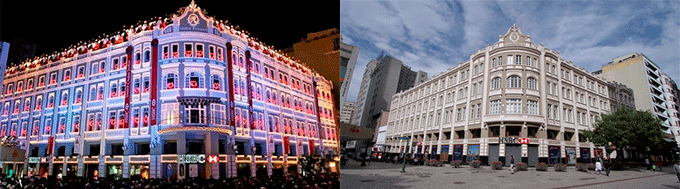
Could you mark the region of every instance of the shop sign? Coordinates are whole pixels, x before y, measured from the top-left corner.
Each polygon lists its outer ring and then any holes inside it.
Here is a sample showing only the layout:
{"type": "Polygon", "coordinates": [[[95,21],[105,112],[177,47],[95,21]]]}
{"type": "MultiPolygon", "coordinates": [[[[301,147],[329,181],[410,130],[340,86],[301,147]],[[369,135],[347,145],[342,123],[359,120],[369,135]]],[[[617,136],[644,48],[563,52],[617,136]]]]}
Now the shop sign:
{"type": "Polygon", "coordinates": [[[527,144],[529,143],[529,139],[528,138],[510,137],[499,137],[499,143],[502,144],[527,144]]]}
{"type": "Polygon", "coordinates": [[[181,164],[182,163],[192,164],[193,163],[198,163],[200,164],[205,163],[206,158],[205,155],[201,154],[189,154],[185,155],[178,155],[177,158],[177,162],[181,164]]]}
{"type": "Polygon", "coordinates": [[[40,158],[38,157],[29,157],[28,159],[28,163],[38,163],[40,160],[40,158]]]}

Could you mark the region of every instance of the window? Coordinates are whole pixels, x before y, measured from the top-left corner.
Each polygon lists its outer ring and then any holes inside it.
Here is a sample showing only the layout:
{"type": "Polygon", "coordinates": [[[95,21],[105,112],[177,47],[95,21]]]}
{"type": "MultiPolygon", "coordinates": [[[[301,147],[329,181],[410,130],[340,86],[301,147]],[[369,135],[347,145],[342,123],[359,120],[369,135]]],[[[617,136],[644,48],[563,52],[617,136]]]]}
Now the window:
{"type": "Polygon", "coordinates": [[[82,103],[83,90],[82,87],[79,87],[75,89],[75,97],[74,104],[78,104],[82,103]]]}
{"type": "Polygon", "coordinates": [[[214,60],[215,58],[216,60],[215,47],[211,45],[210,45],[209,48],[209,58],[214,60]]]}
{"type": "Polygon", "coordinates": [[[165,89],[174,89],[175,87],[175,82],[177,79],[177,75],[174,73],[170,73],[166,75],[164,79],[165,83],[165,89]]]}
{"type": "Polygon", "coordinates": [[[119,79],[119,85],[120,91],[119,89],[119,94],[118,96],[124,97],[125,95],[125,89],[126,91],[125,85],[126,87],[125,81],[126,83],[125,79],[119,79]]]}
{"type": "Polygon", "coordinates": [[[490,103],[490,107],[489,114],[500,114],[500,110],[501,106],[500,100],[492,100],[490,103]]]}
{"type": "Polygon", "coordinates": [[[150,89],[150,80],[149,76],[144,76],[143,79],[143,93],[148,93],[150,89]]]}
{"type": "Polygon", "coordinates": [[[192,44],[185,44],[185,52],[184,57],[193,57],[193,48],[192,44]]]}
{"type": "Polygon", "coordinates": [[[149,50],[145,50],[144,52],[144,56],[143,58],[145,59],[143,59],[145,63],[148,63],[150,60],[150,56],[151,58],[150,52],[149,50]]]}
{"type": "Polygon", "coordinates": [[[507,58],[507,62],[505,62],[509,65],[513,64],[513,56],[512,55],[508,55],[507,58]]]}
{"type": "Polygon", "coordinates": [[[476,106],[477,105],[471,105],[470,108],[471,106],[471,110],[470,119],[471,119],[475,118],[476,106]]]}
{"type": "Polygon", "coordinates": [[[28,90],[32,90],[33,88],[34,83],[32,82],[34,82],[33,78],[29,78],[27,81],[26,88],[28,90]]]}
{"type": "Polygon", "coordinates": [[[503,65],[502,61],[503,59],[502,55],[501,57],[500,55],[498,58],[498,64],[499,66],[503,65]]]}
{"type": "Polygon", "coordinates": [[[117,84],[112,81],[110,83],[110,93],[109,98],[113,98],[117,97],[117,84]]]}
{"type": "Polygon", "coordinates": [[[528,87],[529,89],[533,89],[537,90],[537,84],[536,84],[537,82],[535,78],[531,77],[530,76],[527,80],[528,87]]]}
{"type": "Polygon", "coordinates": [[[546,116],[551,119],[553,118],[553,115],[551,113],[552,105],[548,105],[547,107],[547,111],[546,116]]]}
{"type": "Polygon", "coordinates": [[[97,100],[103,100],[104,94],[104,87],[103,85],[99,85],[98,87],[97,94],[97,100]]]}
{"type": "Polygon", "coordinates": [[[500,77],[496,77],[492,79],[492,84],[491,89],[496,89],[500,88],[501,84],[501,79],[500,77]]]}
{"type": "Polygon", "coordinates": [[[536,101],[531,100],[527,100],[527,108],[528,114],[537,115],[538,115],[538,102],[536,101]]]}
{"type": "Polygon", "coordinates": [[[211,89],[216,90],[220,90],[221,86],[220,87],[220,82],[221,80],[219,75],[213,75],[212,77],[213,83],[212,81],[213,85],[213,88],[211,89]]]}
{"type": "Polygon", "coordinates": [[[201,44],[196,44],[196,57],[203,58],[204,56],[204,52],[203,45],[201,44]]]}
{"type": "Polygon", "coordinates": [[[492,61],[492,67],[495,67],[496,65],[496,58],[493,58],[492,61]]]}
{"type": "Polygon", "coordinates": [[[134,65],[135,64],[136,65],[140,65],[142,60],[141,53],[137,52],[135,54],[134,60],[135,59],[134,65]]]}
{"type": "MultiPolygon", "coordinates": [[[[132,115],[132,121],[131,128],[137,128],[139,126],[140,120],[140,109],[138,108],[134,108],[133,107],[131,117],[132,115]]],[[[162,122],[163,124],[167,124],[166,122],[162,122]]]]}
{"type": "Polygon", "coordinates": [[[522,107],[521,99],[506,99],[506,113],[516,114],[521,113],[522,107]]]}
{"type": "Polygon", "coordinates": [[[140,79],[138,78],[134,78],[133,83],[133,88],[134,86],[133,93],[136,94],[140,94],[141,90],[141,86],[140,79]]]}
{"type": "Polygon", "coordinates": [[[169,52],[169,48],[167,45],[162,47],[163,51],[163,59],[168,59],[170,55],[169,52]]]}
{"type": "Polygon", "coordinates": [[[65,70],[64,69],[63,76],[63,81],[70,81],[71,79],[71,70],[69,69],[65,70]]]}
{"type": "Polygon", "coordinates": [[[522,63],[522,59],[521,55],[516,55],[515,65],[516,64],[517,65],[521,65],[522,63]]]}
{"type": "Polygon", "coordinates": [[[179,49],[178,44],[173,44],[172,47],[172,57],[174,58],[178,58],[179,56],[179,49]]]}
{"type": "Polygon", "coordinates": [[[508,77],[507,82],[507,87],[510,88],[521,88],[521,78],[518,76],[515,75],[508,77]]]}
{"type": "Polygon", "coordinates": [[[559,113],[559,109],[558,105],[554,105],[553,108],[554,106],[553,111],[554,109],[553,114],[553,119],[558,120],[559,120],[559,115],[558,117],[559,113]]]}
{"type": "Polygon", "coordinates": [[[113,64],[112,62],[112,66],[111,70],[116,70],[120,68],[119,65],[119,60],[116,58],[115,58],[112,60],[113,64]]]}
{"type": "Polygon", "coordinates": [[[99,64],[99,72],[101,73],[105,73],[106,66],[106,62],[105,61],[101,61],[99,64]]]}

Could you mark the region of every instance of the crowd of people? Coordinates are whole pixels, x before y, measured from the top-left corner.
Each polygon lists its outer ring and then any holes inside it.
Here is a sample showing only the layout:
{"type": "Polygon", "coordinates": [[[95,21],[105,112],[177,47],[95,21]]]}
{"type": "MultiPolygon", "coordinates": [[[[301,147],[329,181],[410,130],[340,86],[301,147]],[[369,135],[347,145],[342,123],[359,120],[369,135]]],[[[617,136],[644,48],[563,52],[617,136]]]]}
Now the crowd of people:
{"type": "Polygon", "coordinates": [[[4,178],[0,179],[0,188],[15,189],[114,189],[196,189],[227,188],[269,189],[314,189],[318,188],[327,189],[335,189],[339,188],[339,173],[317,173],[303,176],[299,174],[282,175],[265,177],[244,177],[221,179],[204,179],[200,180],[196,179],[174,180],[152,179],[132,179],[110,180],[93,180],[77,178],[67,178],[63,179],[35,177],[25,178],[4,178]]]}

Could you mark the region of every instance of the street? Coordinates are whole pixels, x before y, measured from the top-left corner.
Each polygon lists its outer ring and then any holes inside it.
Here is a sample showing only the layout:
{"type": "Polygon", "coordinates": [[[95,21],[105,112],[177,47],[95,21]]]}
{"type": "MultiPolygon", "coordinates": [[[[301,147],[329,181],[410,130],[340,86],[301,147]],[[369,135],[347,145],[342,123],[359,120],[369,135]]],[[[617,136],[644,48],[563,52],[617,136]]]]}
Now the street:
{"type": "Polygon", "coordinates": [[[370,166],[364,167],[359,166],[361,162],[349,160],[346,166],[340,168],[340,187],[349,189],[360,188],[479,188],[572,188],[680,188],[680,184],[676,176],[672,173],[672,167],[665,167],[664,172],[655,172],[644,170],[612,171],[609,177],[602,175],[597,175],[595,171],[582,172],[576,171],[573,166],[569,166],[567,172],[555,172],[551,166],[546,172],[538,171],[531,167],[526,171],[519,171],[514,174],[506,167],[502,170],[493,170],[488,166],[483,166],[479,169],[471,169],[466,165],[456,168],[446,165],[442,167],[420,166],[406,166],[406,173],[400,173],[402,165],[376,162],[372,162],[370,166]]]}

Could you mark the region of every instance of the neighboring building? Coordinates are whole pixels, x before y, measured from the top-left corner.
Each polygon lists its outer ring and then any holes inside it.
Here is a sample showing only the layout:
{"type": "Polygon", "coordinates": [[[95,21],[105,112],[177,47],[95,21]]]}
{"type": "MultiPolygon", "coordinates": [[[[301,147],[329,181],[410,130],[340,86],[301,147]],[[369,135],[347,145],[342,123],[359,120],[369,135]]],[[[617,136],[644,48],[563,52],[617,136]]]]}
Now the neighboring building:
{"type": "Polygon", "coordinates": [[[154,20],[107,39],[100,39],[90,44],[47,56],[37,57],[7,69],[1,101],[0,136],[15,135],[26,152],[25,162],[14,162],[24,167],[22,173],[31,172],[40,175],[73,175],[84,178],[103,177],[114,179],[134,177],[166,179],[234,177],[238,175],[262,176],[297,170],[299,158],[304,155],[333,155],[339,152],[336,119],[331,89],[335,85],[315,71],[263,45],[243,32],[205,15],[203,10],[192,3],[187,7],[181,8],[178,14],[164,21],[154,20]]]}
{"type": "MultiPolygon", "coordinates": [[[[362,88],[359,95],[366,95],[358,97],[359,106],[364,106],[362,107],[356,107],[355,115],[354,119],[359,119],[358,124],[363,127],[374,128],[377,126],[377,121],[382,111],[386,111],[389,110],[392,95],[410,88],[413,87],[418,76],[422,78],[426,77],[425,72],[417,72],[413,71],[399,60],[390,56],[381,56],[376,61],[375,67],[370,74],[364,74],[364,77],[369,76],[367,88],[363,88],[364,84],[363,82],[366,78],[362,82],[362,88]]],[[[367,72],[371,70],[367,68],[367,72]]]]}
{"type": "MultiPolygon", "coordinates": [[[[353,125],[360,125],[361,121],[361,117],[364,109],[364,102],[366,102],[366,96],[368,92],[370,84],[371,75],[375,69],[378,63],[378,61],[376,60],[372,60],[367,63],[365,71],[364,71],[361,83],[359,92],[357,97],[357,101],[355,103],[355,109],[352,116],[351,123],[353,125]]],[[[380,59],[383,56],[381,55],[380,59]]]]}
{"type": "Polygon", "coordinates": [[[624,107],[631,109],[635,109],[635,103],[634,94],[633,90],[620,83],[614,81],[612,82],[607,82],[608,87],[610,96],[611,98],[611,110],[614,111],[619,108],[624,107]]]}
{"type": "Polygon", "coordinates": [[[675,137],[676,144],[680,146],[680,130],[680,96],[678,96],[680,92],[674,80],[672,80],[667,74],[662,74],[663,85],[664,95],[663,93],[664,98],[664,102],[667,108],[667,114],[669,118],[668,122],[670,123],[671,127],[671,134],[675,137]]]}
{"type": "Polygon", "coordinates": [[[471,54],[470,59],[412,88],[396,94],[392,98],[385,145],[391,153],[410,152],[412,157],[439,158],[439,154],[448,154],[448,160],[470,161],[479,160],[484,164],[499,161],[509,164],[509,156],[513,155],[517,160],[532,166],[539,162],[554,164],[560,162],[575,164],[577,158],[582,162],[590,162],[598,155],[605,153],[604,149],[586,141],[581,135],[584,130],[593,130],[593,124],[600,115],[611,112],[612,97],[610,91],[614,85],[563,59],[559,53],[530,41],[530,37],[524,34],[514,24],[497,42],[471,54]],[[397,137],[410,137],[409,144],[397,137]]]}
{"type": "Polygon", "coordinates": [[[668,112],[669,108],[664,101],[666,101],[663,87],[664,82],[660,68],[647,57],[643,54],[639,53],[632,53],[627,55],[615,58],[613,60],[602,67],[601,76],[609,80],[613,80],[621,83],[630,88],[634,91],[635,106],[638,110],[649,111],[659,118],[662,122],[663,128],[668,137],[670,136],[672,124],[668,112]]]}
{"type": "MultiPolygon", "coordinates": [[[[339,105],[333,110],[339,110],[341,104],[339,100],[339,96],[341,87],[341,77],[339,68],[340,44],[340,33],[338,29],[335,28],[307,34],[307,37],[301,40],[300,42],[293,44],[292,48],[288,48],[286,53],[292,56],[296,60],[303,63],[311,69],[317,71],[322,76],[331,80],[334,87],[332,95],[334,100],[334,104],[339,105]]],[[[339,111],[335,111],[336,115],[339,111]]]]}
{"type": "Polygon", "coordinates": [[[9,51],[10,45],[9,43],[0,41],[0,83],[3,83],[4,79],[4,77],[7,65],[7,61],[9,56],[9,51]]]}
{"type": "Polygon", "coordinates": [[[353,102],[345,101],[341,109],[340,116],[340,122],[347,123],[351,123],[352,114],[353,114],[355,107],[355,103],[353,102]]]}
{"type": "Polygon", "coordinates": [[[350,85],[357,58],[359,54],[360,49],[361,48],[344,43],[341,42],[340,45],[340,87],[340,104],[343,105],[340,109],[341,113],[345,111],[343,110],[345,102],[350,85]]]}

